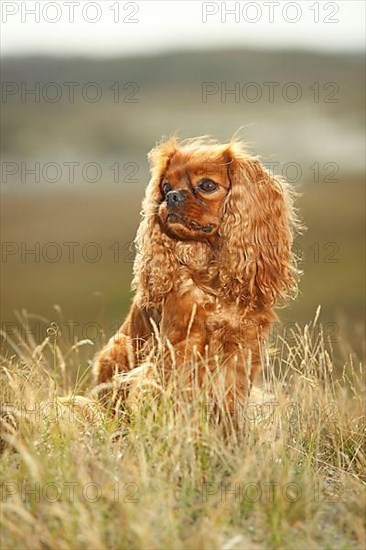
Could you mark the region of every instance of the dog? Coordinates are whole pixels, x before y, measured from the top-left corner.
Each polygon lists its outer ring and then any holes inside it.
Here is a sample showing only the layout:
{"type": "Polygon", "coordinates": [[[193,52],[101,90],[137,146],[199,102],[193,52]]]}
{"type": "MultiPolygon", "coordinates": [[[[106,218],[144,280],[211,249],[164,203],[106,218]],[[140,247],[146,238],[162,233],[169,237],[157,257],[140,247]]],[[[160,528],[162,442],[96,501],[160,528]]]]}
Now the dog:
{"type": "MultiPolygon", "coordinates": [[[[195,371],[195,379],[201,387],[208,373],[218,369],[228,408],[232,410],[236,402],[245,402],[262,362],[262,347],[271,325],[277,318],[274,309],[276,304],[296,295],[299,274],[292,248],[293,238],[300,226],[294,206],[294,192],[284,180],[269,173],[257,157],[250,154],[241,140],[234,138],[229,143],[220,143],[206,136],[181,141],[173,137],[158,143],[148,155],[151,169],[151,177],[143,204],[142,219],[137,232],[133,285],[135,295],[128,315],[121,327],[97,356],[93,369],[96,385],[108,384],[117,373],[127,373],[142,364],[151,350],[157,328],[161,339],[174,349],[174,368],[184,373],[184,383],[188,388],[193,379],[192,360],[199,358],[206,364],[195,371]]],[[[165,375],[172,367],[172,361],[164,360],[165,375]]]]}

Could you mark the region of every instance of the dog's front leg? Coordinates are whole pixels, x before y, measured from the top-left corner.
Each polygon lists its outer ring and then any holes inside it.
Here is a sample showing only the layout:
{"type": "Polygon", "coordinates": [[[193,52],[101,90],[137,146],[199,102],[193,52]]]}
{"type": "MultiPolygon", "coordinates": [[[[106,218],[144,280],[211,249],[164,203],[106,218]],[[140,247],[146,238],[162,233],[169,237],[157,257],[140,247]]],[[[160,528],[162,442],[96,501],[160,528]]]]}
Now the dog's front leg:
{"type": "Polygon", "coordinates": [[[150,322],[148,312],[138,307],[134,299],[129,313],[125,321],[115,335],[111,337],[108,343],[99,353],[96,357],[93,367],[93,373],[96,384],[101,384],[111,381],[114,374],[128,371],[137,366],[139,353],[144,344],[148,339],[152,331],[150,322]]]}

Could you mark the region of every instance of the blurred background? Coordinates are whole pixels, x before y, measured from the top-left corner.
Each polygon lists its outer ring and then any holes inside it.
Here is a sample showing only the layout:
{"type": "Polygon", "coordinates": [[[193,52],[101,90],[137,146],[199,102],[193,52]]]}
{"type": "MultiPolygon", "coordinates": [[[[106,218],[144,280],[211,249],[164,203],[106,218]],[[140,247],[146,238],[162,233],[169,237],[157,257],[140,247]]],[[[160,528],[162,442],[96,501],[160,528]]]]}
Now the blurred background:
{"type": "Polygon", "coordinates": [[[37,341],[43,339],[48,320],[63,323],[69,338],[89,338],[100,343],[115,330],[127,311],[131,300],[130,281],[134,253],[132,243],[139,220],[140,205],[148,179],[147,151],[163,136],[177,132],[182,137],[209,134],[226,141],[238,130],[253,152],[260,154],[267,167],[284,176],[302,193],[297,202],[308,231],[295,242],[304,273],[298,299],[279,314],[284,323],[309,322],[321,304],[321,318],[330,336],[346,335],[349,341],[360,341],[365,319],[365,290],[364,83],[364,4],[360,2],[253,2],[81,2],[73,3],[50,3],[18,2],[2,2],[2,194],[1,198],[2,250],[1,305],[2,328],[11,332],[20,326],[15,311],[30,311],[37,341]]]}

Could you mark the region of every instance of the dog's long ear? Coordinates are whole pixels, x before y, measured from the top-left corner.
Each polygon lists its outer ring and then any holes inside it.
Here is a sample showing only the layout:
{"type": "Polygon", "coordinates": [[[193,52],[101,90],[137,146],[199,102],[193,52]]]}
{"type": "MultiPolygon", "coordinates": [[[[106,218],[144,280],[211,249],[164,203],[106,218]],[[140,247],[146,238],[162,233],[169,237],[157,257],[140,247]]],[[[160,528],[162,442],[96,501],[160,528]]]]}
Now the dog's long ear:
{"type": "Polygon", "coordinates": [[[269,174],[258,160],[245,154],[239,143],[235,143],[230,149],[231,159],[228,170],[231,186],[224,208],[222,224],[220,228],[220,240],[221,248],[219,262],[220,266],[219,275],[224,291],[228,298],[246,302],[249,306],[258,305],[271,308],[280,298],[287,298],[297,287],[297,273],[295,259],[291,250],[294,231],[298,223],[293,206],[293,194],[286,182],[269,174]]]}
{"type": "Polygon", "coordinates": [[[132,286],[137,292],[137,300],[140,306],[148,308],[158,304],[167,292],[171,290],[174,279],[174,257],[172,249],[172,242],[161,230],[157,220],[157,212],[161,199],[160,181],[169,164],[171,158],[177,150],[177,140],[171,137],[168,141],[163,141],[153,148],[148,155],[150,166],[151,178],[147,187],[142,206],[142,217],[135,241],[136,255],[134,265],[134,275],[132,286]]]}

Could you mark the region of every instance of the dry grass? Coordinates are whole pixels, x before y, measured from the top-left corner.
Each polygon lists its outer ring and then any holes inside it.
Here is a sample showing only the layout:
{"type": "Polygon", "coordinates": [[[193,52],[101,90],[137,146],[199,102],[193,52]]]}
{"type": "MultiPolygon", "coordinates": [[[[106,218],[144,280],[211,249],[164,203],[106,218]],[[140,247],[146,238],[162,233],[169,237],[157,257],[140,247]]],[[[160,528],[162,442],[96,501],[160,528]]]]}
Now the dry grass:
{"type": "Polygon", "coordinates": [[[365,475],[365,417],[361,365],[353,354],[342,360],[342,353],[335,354],[326,340],[317,319],[303,329],[298,328],[286,342],[278,338],[277,353],[265,358],[263,385],[254,391],[247,406],[239,412],[244,421],[241,429],[233,429],[228,422],[208,420],[208,407],[202,394],[193,399],[173,383],[164,388],[145,386],[118,418],[101,409],[90,397],[89,369],[83,363],[80,353],[88,344],[86,340],[65,351],[61,336],[54,326],[45,342],[37,346],[31,336],[8,343],[10,349],[3,361],[1,377],[3,431],[1,531],[3,548],[97,548],[221,548],[225,549],[254,548],[365,548],[363,520],[365,475]]]}

